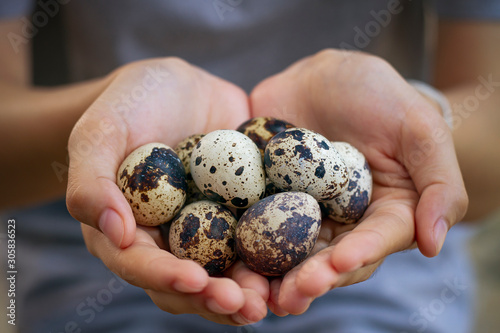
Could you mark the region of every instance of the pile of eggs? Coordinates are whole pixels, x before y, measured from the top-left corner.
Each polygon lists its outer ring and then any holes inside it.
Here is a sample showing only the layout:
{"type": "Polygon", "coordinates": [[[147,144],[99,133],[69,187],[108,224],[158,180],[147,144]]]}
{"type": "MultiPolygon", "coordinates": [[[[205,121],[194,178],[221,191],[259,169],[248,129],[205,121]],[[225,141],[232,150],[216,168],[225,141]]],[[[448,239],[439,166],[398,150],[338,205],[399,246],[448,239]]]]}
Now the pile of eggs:
{"type": "Polygon", "coordinates": [[[298,128],[284,121],[268,117],[256,117],[244,123],[236,130],[217,130],[209,133],[192,135],[181,142],[173,149],[161,143],[150,143],[137,148],[124,160],[117,173],[117,184],[130,204],[137,224],[148,226],[169,225],[167,240],[171,252],[179,258],[194,260],[204,267],[210,275],[219,275],[239,257],[250,269],[266,276],[281,276],[304,260],[311,252],[319,235],[322,215],[340,223],[353,223],[359,220],[370,203],[372,188],[372,178],[370,168],[363,154],[347,142],[331,142],[320,134],[304,128],[298,128]]]}

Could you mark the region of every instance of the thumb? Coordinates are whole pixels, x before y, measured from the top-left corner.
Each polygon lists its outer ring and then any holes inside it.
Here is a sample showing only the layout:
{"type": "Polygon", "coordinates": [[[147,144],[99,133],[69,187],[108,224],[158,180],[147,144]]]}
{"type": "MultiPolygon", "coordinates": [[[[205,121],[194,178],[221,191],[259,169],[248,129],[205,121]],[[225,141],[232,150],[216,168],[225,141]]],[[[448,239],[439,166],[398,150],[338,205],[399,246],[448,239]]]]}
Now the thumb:
{"type": "Polygon", "coordinates": [[[433,110],[426,112],[421,109],[430,108],[424,104],[418,112],[410,112],[405,121],[412,126],[404,126],[402,139],[404,155],[404,163],[413,181],[420,196],[415,215],[416,221],[416,237],[419,248],[422,254],[431,257],[439,253],[443,245],[448,230],[462,219],[467,209],[468,199],[456,156],[451,133],[441,116],[433,110]]]}
{"type": "Polygon", "coordinates": [[[71,134],[68,147],[70,159],[68,184],[66,200],[68,210],[74,218],[103,232],[117,247],[125,248],[134,241],[136,224],[131,208],[116,184],[116,172],[126,153],[126,140],[117,140],[127,137],[125,127],[120,128],[111,118],[102,117],[91,107],[78,122],[71,134]]]}

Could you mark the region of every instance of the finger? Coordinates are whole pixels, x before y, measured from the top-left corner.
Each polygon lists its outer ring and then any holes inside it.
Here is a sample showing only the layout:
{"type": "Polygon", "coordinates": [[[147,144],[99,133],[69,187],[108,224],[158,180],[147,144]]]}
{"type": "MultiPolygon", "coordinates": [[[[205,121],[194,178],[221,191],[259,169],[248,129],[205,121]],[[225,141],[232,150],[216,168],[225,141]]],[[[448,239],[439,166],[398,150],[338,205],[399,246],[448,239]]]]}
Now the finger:
{"type": "Polygon", "coordinates": [[[154,241],[157,246],[161,249],[168,251],[169,251],[168,236],[165,232],[164,228],[161,228],[166,225],[162,225],[158,227],[153,227],[143,226],[137,225],[137,228],[142,230],[148,234],[154,241]]]}
{"type": "Polygon", "coordinates": [[[292,270],[285,275],[281,284],[278,297],[278,304],[284,311],[289,313],[293,315],[300,315],[306,311],[313,300],[311,297],[303,295],[297,288],[295,277],[296,279],[297,270],[292,270]]]}
{"type": "Polygon", "coordinates": [[[242,308],[245,303],[245,297],[243,292],[236,282],[228,278],[210,278],[209,284],[200,295],[207,299],[207,307],[213,312],[221,314],[231,314],[236,312],[242,308]]]}
{"type": "Polygon", "coordinates": [[[332,264],[331,256],[335,245],[322,251],[313,257],[307,260],[304,264],[298,271],[295,278],[295,282],[298,290],[301,294],[308,297],[315,298],[322,296],[330,290],[337,287],[341,287],[364,281],[370,277],[375,270],[382,262],[382,260],[376,262],[376,263],[364,266],[352,272],[338,273],[335,269],[332,264]]]}
{"type": "MultiPolygon", "coordinates": [[[[258,84],[251,92],[250,98],[252,117],[265,116],[270,116],[287,121],[297,126],[301,126],[311,128],[309,123],[313,117],[312,113],[300,112],[309,108],[304,99],[300,98],[301,95],[295,80],[300,79],[295,75],[296,71],[291,72],[287,70],[267,78],[258,84]]],[[[298,68],[297,63],[289,68],[298,68]]]]}
{"type": "Polygon", "coordinates": [[[276,315],[280,317],[283,317],[289,315],[287,314],[290,314],[280,307],[279,302],[279,293],[281,286],[282,282],[282,278],[274,278],[270,283],[270,296],[268,300],[267,304],[270,310],[276,315]]]}
{"type": "Polygon", "coordinates": [[[467,208],[468,200],[455,152],[451,133],[439,113],[432,109],[424,113],[423,110],[431,108],[430,104],[415,104],[407,114],[405,122],[413,126],[403,126],[402,134],[403,152],[409,152],[404,155],[404,163],[421,197],[416,210],[417,240],[420,250],[425,256],[434,256],[438,254],[444,242],[446,234],[449,228],[461,220],[465,214],[467,208]]]}
{"type": "Polygon", "coordinates": [[[335,288],[347,286],[365,281],[369,279],[383,262],[383,258],[382,260],[376,262],[372,264],[364,266],[357,270],[353,272],[341,273],[338,278],[337,282],[331,288],[335,288]]]}
{"type": "Polygon", "coordinates": [[[92,227],[82,224],[82,231],[90,252],[102,260],[107,267],[128,282],[141,288],[164,292],[198,293],[205,289],[209,281],[208,273],[199,265],[193,261],[187,260],[180,260],[168,252],[158,248],[154,240],[144,231],[138,228],[136,238],[133,244],[125,249],[118,248],[104,235],[92,227]]]}
{"type": "Polygon", "coordinates": [[[419,201],[416,212],[416,239],[421,253],[429,257],[433,257],[439,253],[444,243],[448,230],[455,224],[460,221],[466,211],[461,208],[468,204],[459,203],[464,200],[463,191],[459,188],[452,190],[449,185],[439,184],[433,184],[425,188],[419,201]]]}
{"type": "Polygon", "coordinates": [[[231,316],[231,319],[238,325],[245,325],[257,322],[261,320],[266,317],[267,311],[266,302],[262,299],[261,295],[254,290],[248,289],[243,289],[244,294],[245,298],[245,303],[243,307],[236,313],[231,316]]]}
{"type": "Polygon", "coordinates": [[[224,272],[224,275],[236,281],[241,288],[251,289],[256,291],[260,295],[264,301],[267,301],[269,297],[269,283],[268,279],[261,275],[250,270],[242,261],[239,260],[231,266],[228,270],[224,272]]]}
{"type": "Polygon", "coordinates": [[[67,206],[69,211],[74,218],[101,231],[118,247],[125,247],[130,245],[134,238],[136,224],[130,206],[116,185],[116,177],[115,173],[125,155],[125,140],[118,140],[117,137],[127,138],[126,133],[119,129],[117,120],[113,121],[109,118],[95,117],[95,110],[89,110],[74,128],[70,138],[68,147],[70,159],[67,195],[67,206]],[[85,128],[80,124],[85,123],[85,128]]]}
{"type": "Polygon", "coordinates": [[[186,313],[209,314],[233,314],[242,308],[245,302],[244,294],[241,288],[233,281],[227,278],[210,278],[208,285],[201,292],[192,294],[178,293],[172,293],[154,290],[147,290],[148,294],[159,308],[170,313],[177,314],[186,313]]]}
{"type": "Polygon", "coordinates": [[[352,272],[340,273],[335,272],[328,259],[328,257],[324,257],[322,261],[315,266],[314,269],[305,272],[301,271],[297,274],[296,278],[297,290],[305,297],[317,298],[323,295],[332,289],[347,286],[365,281],[370,278],[377,268],[382,264],[383,260],[378,261],[372,264],[364,266],[352,272]],[[304,276],[310,276],[309,284],[305,283],[304,276]],[[323,287],[310,288],[314,284],[317,283],[323,287]],[[331,278],[329,279],[323,278],[326,276],[331,278]],[[322,277],[317,278],[317,276],[324,276],[322,277]]]}
{"type": "Polygon", "coordinates": [[[413,217],[413,212],[416,200],[416,196],[414,192],[410,190],[400,190],[392,193],[391,189],[383,189],[377,188],[377,196],[381,196],[381,198],[373,202],[365,213],[365,219],[351,231],[343,235],[342,238],[334,248],[333,246],[331,257],[332,265],[336,271],[340,273],[353,271],[367,265],[375,263],[390,254],[407,249],[411,246],[414,241],[415,235],[415,227],[413,217]],[[397,198],[391,198],[397,195],[397,198]]]}
{"type": "Polygon", "coordinates": [[[224,315],[211,313],[205,314],[201,314],[202,317],[208,320],[221,324],[237,326],[250,324],[261,320],[265,317],[267,313],[267,309],[265,304],[261,297],[254,291],[246,289],[242,289],[245,296],[245,304],[239,311],[234,314],[230,315],[224,315]]]}
{"type": "Polygon", "coordinates": [[[375,263],[364,266],[352,272],[341,273],[337,273],[331,264],[330,257],[333,249],[326,249],[308,260],[296,270],[288,273],[280,290],[280,295],[286,295],[286,297],[280,297],[280,305],[286,310],[293,314],[300,314],[306,311],[314,299],[323,295],[333,288],[347,286],[367,280],[384,260],[380,260],[375,263]]]}
{"type": "Polygon", "coordinates": [[[295,276],[295,283],[298,290],[302,295],[314,298],[321,296],[330,290],[339,280],[339,274],[335,269],[332,264],[331,256],[333,252],[334,245],[323,250],[305,261],[303,265],[299,266],[295,276]]]}

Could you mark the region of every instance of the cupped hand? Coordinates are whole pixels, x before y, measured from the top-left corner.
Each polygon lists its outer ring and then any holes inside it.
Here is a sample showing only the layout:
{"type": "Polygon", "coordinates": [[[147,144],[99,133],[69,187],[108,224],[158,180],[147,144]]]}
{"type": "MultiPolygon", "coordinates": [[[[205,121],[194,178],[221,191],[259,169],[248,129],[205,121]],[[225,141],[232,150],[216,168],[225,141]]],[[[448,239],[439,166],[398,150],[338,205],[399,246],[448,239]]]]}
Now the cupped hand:
{"type": "Polygon", "coordinates": [[[424,256],[434,256],[439,253],[448,230],[464,216],[467,205],[467,197],[455,153],[451,134],[439,111],[414,89],[387,63],[379,58],[356,52],[326,50],[297,62],[284,71],[260,83],[251,94],[252,116],[272,116],[284,119],[296,125],[317,131],[333,141],[347,141],[364,153],[372,169],[374,184],[372,203],[364,215],[361,222],[351,226],[341,226],[325,219],[323,227],[332,231],[326,239],[328,246],[291,271],[281,280],[272,280],[269,307],[280,316],[287,313],[299,314],[305,311],[313,299],[336,287],[355,283],[367,279],[387,255],[413,247],[417,244],[424,256]]]}
{"type": "Polygon", "coordinates": [[[89,252],[101,259],[108,268],[126,281],[138,287],[143,288],[152,300],[160,309],[173,314],[194,313],[217,323],[233,325],[242,325],[252,323],[260,320],[267,314],[266,303],[269,288],[267,280],[263,277],[251,271],[240,262],[236,263],[225,272],[225,277],[209,277],[207,273],[200,265],[190,260],[180,260],[168,251],[168,245],[163,244],[163,238],[158,227],[137,227],[134,241],[130,246],[124,249],[120,249],[98,230],[82,223],[82,230],[89,252]]]}
{"type": "Polygon", "coordinates": [[[181,260],[161,248],[161,240],[154,236],[159,228],[137,228],[131,208],[116,184],[116,172],[123,159],[137,147],[150,142],[161,142],[173,147],[181,140],[194,133],[204,133],[218,129],[233,129],[249,117],[248,98],[242,90],[235,86],[179,59],[165,58],[132,63],[117,70],[107,77],[108,86],[83,115],[73,129],[69,142],[70,165],[67,195],[67,205],[71,214],[82,223],[83,234],[89,251],[100,258],[110,269],[129,282],[145,289],[154,302],[163,310],[173,313],[197,313],[216,322],[237,325],[258,321],[266,315],[266,302],[269,291],[268,281],[238,263],[228,272],[229,278],[209,277],[204,269],[193,261],[181,260]]]}

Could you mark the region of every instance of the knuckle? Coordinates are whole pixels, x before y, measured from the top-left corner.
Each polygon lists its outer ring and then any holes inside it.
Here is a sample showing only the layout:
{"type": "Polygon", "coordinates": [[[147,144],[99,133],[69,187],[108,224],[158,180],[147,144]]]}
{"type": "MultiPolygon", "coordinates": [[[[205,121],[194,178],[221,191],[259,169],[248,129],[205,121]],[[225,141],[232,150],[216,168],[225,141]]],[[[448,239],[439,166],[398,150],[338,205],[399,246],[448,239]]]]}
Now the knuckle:
{"type": "Polygon", "coordinates": [[[466,191],[464,187],[461,191],[459,202],[460,203],[458,203],[461,214],[460,218],[463,218],[465,215],[468,209],[469,203],[469,199],[467,191],[466,191]]]}
{"type": "Polygon", "coordinates": [[[321,62],[325,61],[329,62],[333,61],[337,61],[340,59],[345,59],[346,57],[357,56],[357,55],[363,53],[361,51],[342,49],[327,48],[322,50],[313,55],[313,59],[321,62]]]}
{"type": "Polygon", "coordinates": [[[68,181],[68,185],[66,193],[66,204],[68,211],[72,217],[81,222],[82,218],[81,213],[80,215],[81,209],[81,205],[83,201],[82,194],[80,190],[80,184],[79,186],[73,178],[68,181]]]}
{"type": "Polygon", "coordinates": [[[192,66],[187,61],[183,59],[178,57],[172,56],[173,57],[169,57],[162,59],[162,63],[167,67],[178,68],[188,70],[192,69],[192,66]]]}
{"type": "Polygon", "coordinates": [[[377,73],[391,71],[395,71],[391,65],[384,59],[375,55],[368,54],[364,53],[359,53],[355,56],[357,60],[357,65],[359,69],[368,73],[377,73]]]}

